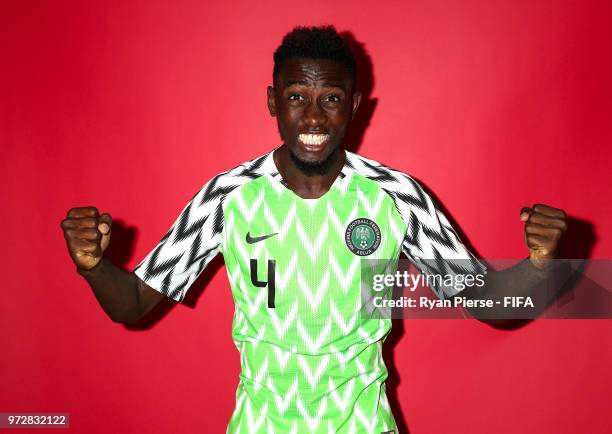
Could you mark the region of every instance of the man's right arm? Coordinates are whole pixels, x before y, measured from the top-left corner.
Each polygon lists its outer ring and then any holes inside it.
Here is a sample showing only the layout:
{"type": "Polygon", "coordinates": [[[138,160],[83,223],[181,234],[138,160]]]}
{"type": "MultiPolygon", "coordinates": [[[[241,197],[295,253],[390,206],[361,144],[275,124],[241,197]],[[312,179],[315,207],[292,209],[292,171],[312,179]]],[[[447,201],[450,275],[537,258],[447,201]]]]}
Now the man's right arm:
{"type": "Polygon", "coordinates": [[[164,295],[150,287],[133,273],[124,271],[110,262],[103,254],[110,242],[112,220],[109,214],[100,215],[96,207],[81,207],[71,209],[61,224],[67,244],[70,256],[77,267],[77,272],[86,279],[103,309],[113,321],[121,323],[129,323],[136,322],[148,313],[162,299],[164,295]]]}

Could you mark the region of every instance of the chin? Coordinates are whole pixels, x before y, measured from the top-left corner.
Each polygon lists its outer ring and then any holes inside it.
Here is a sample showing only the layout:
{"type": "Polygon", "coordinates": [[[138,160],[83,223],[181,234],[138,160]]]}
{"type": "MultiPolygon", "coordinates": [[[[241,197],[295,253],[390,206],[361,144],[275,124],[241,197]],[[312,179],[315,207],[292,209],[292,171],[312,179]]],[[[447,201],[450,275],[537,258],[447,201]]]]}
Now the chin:
{"type": "Polygon", "coordinates": [[[293,158],[305,164],[309,164],[314,165],[321,164],[327,160],[334,151],[327,148],[325,148],[315,152],[303,149],[298,146],[296,148],[290,149],[293,158]]]}
{"type": "Polygon", "coordinates": [[[338,146],[334,147],[328,146],[316,152],[308,151],[303,149],[299,146],[289,148],[291,158],[294,162],[304,173],[311,174],[324,174],[331,166],[335,160],[334,156],[335,156],[334,152],[338,146]]]}

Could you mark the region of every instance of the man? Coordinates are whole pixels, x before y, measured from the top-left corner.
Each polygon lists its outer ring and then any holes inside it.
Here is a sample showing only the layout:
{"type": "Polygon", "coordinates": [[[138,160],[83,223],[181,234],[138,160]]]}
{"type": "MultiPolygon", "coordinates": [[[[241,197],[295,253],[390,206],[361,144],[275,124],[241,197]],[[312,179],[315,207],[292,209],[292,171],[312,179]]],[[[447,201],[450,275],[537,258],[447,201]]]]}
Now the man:
{"type": "MultiPolygon", "coordinates": [[[[269,113],[276,118],[283,146],[212,178],[191,200],[159,244],[131,273],[119,269],[102,256],[110,241],[111,217],[90,207],[72,209],[62,224],[71,256],[79,272],[89,283],[104,310],[115,322],[135,322],[147,314],[165,295],[180,302],[195,279],[218,252],[223,253],[236,307],[231,334],[241,354],[242,373],[236,396],[236,406],[228,427],[230,433],[274,432],[279,433],[398,432],[385,392],[386,369],[381,354],[382,343],[391,329],[391,319],[361,316],[360,266],[362,258],[395,260],[402,251],[424,273],[484,273],[485,269],[466,248],[423,188],[407,175],[342,149],[346,128],[358,109],[362,95],[355,88],[355,62],[345,40],[332,27],[294,28],[274,54],[273,86],[268,88],[269,113]]],[[[460,292],[471,298],[509,293],[504,283],[520,277],[525,295],[547,277],[561,234],[566,228],[563,211],[541,205],[522,211],[530,259],[509,270],[487,273],[486,286],[460,292]]],[[[455,297],[460,290],[452,285],[434,285],[433,290],[440,299],[455,297]]]]}

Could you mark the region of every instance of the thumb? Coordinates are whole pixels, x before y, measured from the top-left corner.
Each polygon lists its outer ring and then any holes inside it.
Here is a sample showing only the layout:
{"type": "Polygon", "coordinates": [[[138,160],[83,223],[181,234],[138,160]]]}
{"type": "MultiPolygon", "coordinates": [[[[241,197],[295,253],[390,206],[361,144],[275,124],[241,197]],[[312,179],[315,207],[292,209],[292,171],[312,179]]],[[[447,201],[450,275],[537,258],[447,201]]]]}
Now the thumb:
{"type": "Polygon", "coordinates": [[[103,253],[108,246],[110,242],[111,231],[112,223],[112,218],[110,214],[106,213],[100,215],[98,222],[98,229],[102,235],[100,243],[101,249],[103,253]]]}
{"type": "Polygon", "coordinates": [[[521,221],[526,222],[529,218],[532,212],[532,209],[528,207],[523,207],[520,212],[520,217],[521,221]]]}

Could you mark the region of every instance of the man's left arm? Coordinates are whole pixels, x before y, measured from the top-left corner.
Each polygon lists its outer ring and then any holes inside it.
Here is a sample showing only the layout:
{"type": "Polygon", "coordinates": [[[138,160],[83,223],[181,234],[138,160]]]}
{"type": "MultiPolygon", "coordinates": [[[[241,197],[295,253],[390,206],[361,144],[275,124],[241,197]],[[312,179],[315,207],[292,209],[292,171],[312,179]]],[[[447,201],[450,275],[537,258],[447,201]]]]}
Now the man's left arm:
{"type": "Polygon", "coordinates": [[[484,320],[491,319],[533,318],[544,310],[549,303],[558,295],[569,278],[570,270],[562,261],[557,260],[561,239],[567,228],[566,215],[563,210],[540,204],[536,204],[531,208],[522,208],[520,217],[524,224],[524,238],[529,251],[529,258],[510,268],[500,271],[488,270],[483,287],[473,286],[461,291],[458,295],[469,299],[494,300],[493,308],[470,308],[469,310],[476,318],[484,320]],[[533,301],[534,306],[525,306],[506,308],[503,303],[495,303],[505,297],[513,297],[517,300],[524,301],[528,299],[533,301]]]}

